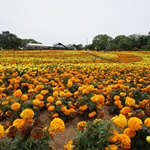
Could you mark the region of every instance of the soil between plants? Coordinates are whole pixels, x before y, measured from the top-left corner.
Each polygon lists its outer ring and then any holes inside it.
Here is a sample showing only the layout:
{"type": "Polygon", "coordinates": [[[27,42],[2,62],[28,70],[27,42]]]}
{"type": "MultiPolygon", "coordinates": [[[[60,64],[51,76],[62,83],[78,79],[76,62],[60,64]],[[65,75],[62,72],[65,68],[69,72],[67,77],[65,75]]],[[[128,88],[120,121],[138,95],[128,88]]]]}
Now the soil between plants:
{"type": "MultiPolygon", "coordinates": [[[[51,141],[53,142],[50,142],[50,145],[53,150],[64,150],[63,148],[65,144],[67,144],[69,140],[73,139],[76,134],[76,130],[77,124],[79,121],[87,121],[89,120],[82,118],[84,117],[75,117],[74,119],[69,121],[66,123],[65,124],[65,130],[64,132],[56,133],[54,137],[54,141],[56,142],[51,141]]],[[[108,112],[109,106],[104,106],[101,108],[101,112],[105,113],[104,114],[103,120],[104,119],[110,120],[113,116],[109,114],[109,110],[108,112]]],[[[46,114],[41,114],[41,119],[46,117],[43,116],[46,114]]]]}
{"type": "MultiPolygon", "coordinates": [[[[76,134],[77,123],[80,121],[88,121],[88,119],[86,119],[80,116],[75,116],[74,119],[70,120],[69,121],[65,123],[65,128],[64,132],[61,132],[55,133],[54,137],[54,141],[51,141],[50,143],[50,147],[54,150],[64,150],[64,148],[63,148],[65,144],[67,144],[69,140],[73,139],[76,134]]],[[[45,111],[41,111],[41,113],[39,117],[42,122],[44,126],[49,126],[50,122],[52,119],[49,113],[47,112],[49,111],[43,110],[45,111]]],[[[105,104],[101,109],[101,111],[104,115],[103,120],[109,120],[113,117],[109,112],[109,106],[105,106],[105,104]]],[[[6,121],[7,120],[0,120],[0,124],[5,125],[6,121]]],[[[94,119],[90,119],[91,121],[94,119]]]]}

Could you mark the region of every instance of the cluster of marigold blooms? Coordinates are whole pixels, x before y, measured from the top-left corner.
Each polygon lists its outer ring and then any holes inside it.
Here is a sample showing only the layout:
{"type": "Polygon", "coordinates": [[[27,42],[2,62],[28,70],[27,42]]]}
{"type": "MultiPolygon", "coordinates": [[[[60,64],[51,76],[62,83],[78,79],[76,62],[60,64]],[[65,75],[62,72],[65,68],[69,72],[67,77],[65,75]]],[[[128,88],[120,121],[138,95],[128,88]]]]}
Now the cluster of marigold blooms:
{"type": "MultiPolygon", "coordinates": [[[[142,129],[143,125],[144,125],[149,128],[150,128],[150,118],[146,118],[144,121],[144,123],[140,118],[136,117],[132,117],[128,119],[124,116],[125,115],[120,114],[119,115],[112,118],[111,120],[117,127],[122,129],[120,133],[119,133],[115,128],[113,132],[113,136],[111,136],[109,140],[109,145],[104,149],[107,150],[111,149],[114,150],[118,150],[118,148],[120,148],[124,150],[130,150],[131,146],[131,138],[135,136],[137,131],[142,129]]],[[[73,140],[70,140],[65,146],[64,144],[64,149],[67,150],[71,150],[75,149],[74,145],[73,144],[73,140]]],[[[82,131],[87,124],[86,125],[86,121],[80,121],[77,125],[77,129],[80,131],[82,131]]],[[[149,144],[150,142],[150,136],[146,136],[146,139],[145,139],[149,144]]]]}
{"type": "Polygon", "coordinates": [[[147,106],[149,99],[143,99],[138,105],[132,97],[132,90],[140,88],[142,92],[146,92],[150,95],[150,74],[148,73],[150,70],[148,67],[128,67],[130,68],[122,67],[113,67],[113,72],[111,67],[107,67],[103,68],[95,67],[94,68],[90,67],[85,68],[83,67],[74,66],[70,68],[48,68],[36,68],[28,69],[20,76],[16,70],[6,69],[1,71],[0,82],[1,86],[0,91],[0,100],[1,98],[0,107],[0,115],[4,115],[11,118],[13,114],[21,110],[22,107],[29,104],[32,105],[33,110],[39,109],[46,108],[50,115],[54,118],[60,117],[59,111],[57,111],[59,107],[61,112],[62,113],[67,116],[80,112],[83,114],[87,112],[89,118],[96,117],[98,109],[99,111],[104,104],[110,105],[112,99],[110,93],[116,90],[120,90],[119,94],[113,96],[114,104],[127,119],[131,116],[132,112],[131,107],[144,109],[147,106]],[[72,93],[71,89],[76,83],[79,86],[72,93]],[[84,96],[89,95],[88,104],[83,100],[84,96]],[[7,91],[5,90],[13,92],[12,96],[7,95],[4,91],[7,91]],[[3,112],[2,107],[6,106],[10,106],[8,110],[3,112]],[[6,78],[8,78],[9,84],[7,85],[2,81],[6,78]],[[46,88],[46,86],[51,86],[52,92],[46,88]],[[94,109],[89,108],[91,103],[94,105],[94,109]],[[27,92],[22,92],[21,88],[22,89],[27,89],[27,92]],[[124,97],[125,101],[124,102],[120,99],[124,97]],[[25,79],[24,83],[21,81],[25,79]],[[129,84],[134,84],[134,88],[133,86],[129,84]],[[63,82],[68,81],[65,83],[63,82]]]}
{"type": "Polygon", "coordinates": [[[31,109],[27,108],[23,110],[20,115],[20,118],[15,119],[11,125],[7,128],[0,124],[0,138],[3,138],[5,135],[10,138],[14,138],[18,133],[21,137],[26,138],[27,138],[31,137],[36,140],[41,139],[44,135],[44,133],[50,136],[48,137],[52,139],[53,139],[55,132],[63,132],[65,128],[65,124],[62,119],[58,118],[53,119],[50,123],[49,126],[44,126],[42,122],[39,118],[34,118],[34,111],[31,109]]]}

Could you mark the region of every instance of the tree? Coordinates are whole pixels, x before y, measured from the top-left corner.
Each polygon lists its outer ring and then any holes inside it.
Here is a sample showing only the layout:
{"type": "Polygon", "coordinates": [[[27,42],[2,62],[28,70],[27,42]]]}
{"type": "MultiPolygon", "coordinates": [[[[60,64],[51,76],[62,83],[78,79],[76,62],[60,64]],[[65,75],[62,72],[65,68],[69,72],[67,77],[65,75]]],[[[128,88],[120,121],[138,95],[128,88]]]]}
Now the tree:
{"type": "Polygon", "coordinates": [[[21,47],[25,47],[27,43],[36,43],[40,44],[42,43],[35,41],[37,40],[31,39],[22,39],[21,47]]]}
{"type": "Polygon", "coordinates": [[[95,49],[99,51],[100,50],[106,50],[108,45],[109,45],[112,40],[112,37],[109,36],[105,34],[104,35],[100,34],[100,35],[95,36],[93,40],[92,45],[93,45],[95,49]]]}
{"type": "Polygon", "coordinates": [[[5,48],[6,49],[18,49],[18,48],[21,44],[21,39],[16,36],[16,35],[11,33],[8,31],[3,31],[1,35],[0,36],[0,43],[1,47],[5,48]]]}
{"type": "Polygon", "coordinates": [[[131,48],[131,42],[130,38],[124,35],[119,35],[115,37],[114,42],[117,46],[118,48],[118,50],[130,50],[131,48]]]}

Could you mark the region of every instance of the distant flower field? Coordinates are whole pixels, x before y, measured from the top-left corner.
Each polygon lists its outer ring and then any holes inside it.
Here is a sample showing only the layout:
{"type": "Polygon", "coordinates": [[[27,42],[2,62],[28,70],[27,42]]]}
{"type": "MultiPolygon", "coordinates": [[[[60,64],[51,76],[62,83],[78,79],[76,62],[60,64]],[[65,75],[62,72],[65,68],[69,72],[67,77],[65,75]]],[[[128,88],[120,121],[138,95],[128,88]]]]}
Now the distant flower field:
{"type": "Polygon", "coordinates": [[[149,150],[150,144],[150,52],[108,52],[82,51],[48,50],[20,51],[12,50],[10,51],[0,51],[0,120],[2,123],[5,119],[6,125],[0,124],[0,149],[4,150],[7,149],[13,150],[20,149],[26,150],[27,148],[32,150],[37,149],[37,144],[39,149],[40,150],[44,150],[44,148],[51,149],[49,143],[54,137],[56,132],[63,132],[65,129],[65,123],[73,118],[80,116],[87,119],[87,121],[82,121],[77,124],[77,135],[64,146],[64,150],[86,150],[90,148],[97,150],[115,150],[119,149],[128,150],[137,150],[137,146],[139,150],[149,150]],[[49,126],[45,126],[39,119],[40,114],[43,110],[48,112],[51,119],[49,126]],[[109,112],[115,116],[110,120],[104,120],[105,113],[101,112],[103,106],[109,106],[109,112]],[[23,149],[20,145],[20,142],[25,143],[23,149]]]}

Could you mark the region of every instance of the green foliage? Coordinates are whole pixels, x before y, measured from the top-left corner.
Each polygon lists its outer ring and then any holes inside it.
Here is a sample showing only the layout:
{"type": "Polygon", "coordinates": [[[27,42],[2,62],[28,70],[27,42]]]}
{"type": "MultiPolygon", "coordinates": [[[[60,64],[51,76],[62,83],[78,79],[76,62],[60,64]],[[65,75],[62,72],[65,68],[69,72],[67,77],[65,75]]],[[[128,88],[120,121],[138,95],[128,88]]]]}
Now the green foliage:
{"type": "Polygon", "coordinates": [[[104,150],[109,144],[109,139],[113,134],[113,130],[114,128],[110,121],[106,120],[96,119],[92,122],[87,122],[87,124],[83,129],[82,131],[78,131],[77,129],[77,133],[73,140],[73,146],[75,150],[104,150]]]}
{"type": "Polygon", "coordinates": [[[49,144],[50,141],[52,140],[49,135],[45,134],[47,133],[45,131],[44,134],[42,138],[40,139],[34,139],[31,137],[23,137],[19,134],[17,134],[14,138],[10,138],[2,139],[0,141],[0,150],[52,150],[52,149],[49,144]]]}
{"type": "Polygon", "coordinates": [[[146,140],[146,137],[150,135],[150,129],[144,125],[143,125],[142,129],[137,131],[136,134],[132,139],[131,137],[131,150],[137,150],[137,148],[141,150],[149,150],[150,146],[150,142],[149,144],[146,140]]]}

